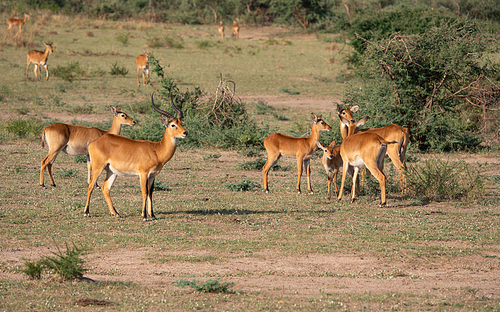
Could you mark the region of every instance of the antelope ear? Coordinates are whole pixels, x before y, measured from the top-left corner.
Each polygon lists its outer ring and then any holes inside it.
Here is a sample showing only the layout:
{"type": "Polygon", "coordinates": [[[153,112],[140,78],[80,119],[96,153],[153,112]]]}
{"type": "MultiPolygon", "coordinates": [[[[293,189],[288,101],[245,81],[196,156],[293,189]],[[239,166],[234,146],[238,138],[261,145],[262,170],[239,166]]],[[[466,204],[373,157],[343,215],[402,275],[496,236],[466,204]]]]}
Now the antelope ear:
{"type": "Polygon", "coordinates": [[[316,142],[317,146],[325,152],[326,152],[326,150],[323,144],[320,142],[316,140],[316,142]]]}
{"type": "Polygon", "coordinates": [[[350,108],[350,109],[352,113],[354,113],[358,111],[359,107],[358,105],[355,105],[350,108]]]}
{"type": "Polygon", "coordinates": [[[113,106],[110,106],[110,110],[116,117],[117,113],[117,110],[119,107],[114,108],[116,107],[113,106]]]}
{"type": "Polygon", "coordinates": [[[317,115],[316,115],[313,113],[311,113],[311,119],[312,119],[314,123],[316,123],[318,119],[317,115]]]}
{"type": "Polygon", "coordinates": [[[359,127],[365,124],[370,118],[371,117],[367,116],[357,122],[356,125],[356,127],[359,127]]]}
{"type": "Polygon", "coordinates": [[[168,127],[168,126],[171,121],[167,116],[162,115],[161,117],[161,121],[164,126],[167,127],[168,127]]]}
{"type": "Polygon", "coordinates": [[[334,139],[330,144],[329,147],[333,148],[334,147],[336,142],[335,141],[334,139]]]}

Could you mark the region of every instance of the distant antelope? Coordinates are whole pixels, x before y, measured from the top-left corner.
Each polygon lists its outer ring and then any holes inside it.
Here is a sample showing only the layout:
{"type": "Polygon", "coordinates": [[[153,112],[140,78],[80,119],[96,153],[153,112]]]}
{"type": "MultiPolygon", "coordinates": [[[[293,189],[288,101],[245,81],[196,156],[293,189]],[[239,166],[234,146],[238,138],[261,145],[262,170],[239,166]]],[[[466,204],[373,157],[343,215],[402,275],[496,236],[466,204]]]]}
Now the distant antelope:
{"type": "Polygon", "coordinates": [[[119,135],[122,125],[135,125],[135,121],[130,118],[126,113],[122,112],[119,106],[116,107],[110,106],[110,110],[114,114],[112,125],[109,131],[105,131],[97,128],[55,123],[45,128],[42,135],[42,147],[44,147],[46,141],[49,147],[49,151],[46,157],[41,161],[40,186],[44,187],[44,172],[46,167],[47,169],[51,185],[56,187],[52,173],[52,165],[58,155],[61,151],[71,156],[87,156],[88,178],[88,182],[90,182],[91,176],[91,164],[89,158],[88,146],[91,142],[105,134],[109,133],[119,135]]]}
{"type": "Polygon", "coordinates": [[[8,26],[7,31],[8,29],[11,34],[12,32],[12,27],[15,25],[19,26],[19,34],[22,30],[22,27],[27,20],[30,16],[28,13],[24,13],[24,19],[17,19],[13,18],[7,19],[8,26]]]}
{"type": "Polygon", "coordinates": [[[238,25],[236,21],[233,21],[232,32],[233,32],[233,36],[237,38],[235,39],[239,39],[239,31],[240,27],[238,25]]]}
{"type": "Polygon", "coordinates": [[[45,51],[43,52],[35,50],[32,50],[28,52],[27,57],[26,78],[28,78],[28,72],[29,66],[32,62],[35,66],[34,71],[36,79],[40,79],[37,74],[37,68],[41,78],[41,71],[40,67],[43,65],[46,71],[46,80],[50,79],[49,78],[49,73],[47,64],[48,56],[49,54],[53,52],[52,43],[47,43],[43,42],[43,43],[45,47],[45,51]]]}
{"type": "Polygon", "coordinates": [[[138,85],[140,85],[139,72],[142,69],[143,84],[146,85],[145,74],[146,73],[149,82],[149,67],[148,65],[149,55],[153,53],[154,52],[142,52],[144,53],[136,57],[136,69],[138,85]]]}
{"type": "MultiPolygon", "coordinates": [[[[335,190],[335,196],[338,196],[337,177],[339,170],[343,165],[342,158],[340,154],[340,145],[335,146],[335,141],[332,141],[330,145],[327,146],[316,140],[318,146],[323,152],[322,163],[325,169],[327,175],[328,187],[328,192],[327,199],[331,199],[331,183],[333,179],[335,190]]],[[[348,171],[352,176],[353,172],[352,169],[348,171]]]]}
{"type": "Polygon", "coordinates": [[[278,133],[273,134],[267,137],[264,141],[264,146],[268,155],[268,159],[263,167],[263,173],[264,187],[267,193],[269,193],[268,184],[268,173],[270,169],[279,159],[282,155],[295,156],[297,160],[298,178],[297,186],[296,188],[299,194],[301,193],[300,184],[301,177],[304,167],[307,173],[308,189],[311,194],[313,193],[311,186],[310,175],[310,161],[317,146],[316,141],[319,141],[321,130],[331,131],[331,127],[320,117],[311,112],[311,116],[313,123],[310,137],[306,138],[297,138],[278,133]]]}
{"type": "Polygon", "coordinates": [[[220,21],[220,26],[218,28],[218,32],[221,38],[224,38],[224,30],[223,21],[220,21]]]}

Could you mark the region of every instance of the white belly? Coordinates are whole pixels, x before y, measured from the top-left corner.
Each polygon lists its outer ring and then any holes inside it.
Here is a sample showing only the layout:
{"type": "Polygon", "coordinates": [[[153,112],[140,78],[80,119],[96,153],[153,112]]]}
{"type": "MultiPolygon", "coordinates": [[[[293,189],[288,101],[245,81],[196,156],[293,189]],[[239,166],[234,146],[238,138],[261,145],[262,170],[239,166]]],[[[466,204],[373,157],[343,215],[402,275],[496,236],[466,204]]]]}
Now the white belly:
{"type": "Polygon", "coordinates": [[[122,176],[129,177],[139,176],[139,173],[135,172],[121,171],[116,170],[110,163],[109,168],[109,170],[114,174],[118,176],[122,176]]]}
{"type": "Polygon", "coordinates": [[[349,162],[350,165],[354,167],[364,168],[365,166],[363,159],[359,156],[356,156],[356,158],[354,160],[350,161],[349,162]]]}

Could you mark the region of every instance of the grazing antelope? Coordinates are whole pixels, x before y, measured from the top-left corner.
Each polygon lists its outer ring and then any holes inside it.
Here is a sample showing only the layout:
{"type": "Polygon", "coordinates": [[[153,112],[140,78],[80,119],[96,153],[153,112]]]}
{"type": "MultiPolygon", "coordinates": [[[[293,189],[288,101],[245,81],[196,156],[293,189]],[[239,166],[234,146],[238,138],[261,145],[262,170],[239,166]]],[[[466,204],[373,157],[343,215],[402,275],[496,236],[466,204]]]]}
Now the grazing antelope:
{"type": "Polygon", "coordinates": [[[240,27],[238,25],[236,21],[233,21],[232,32],[233,32],[233,36],[237,38],[235,39],[239,39],[239,31],[240,27]]]}
{"type": "Polygon", "coordinates": [[[49,78],[49,74],[47,62],[49,54],[53,52],[52,43],[47,43],[43,42],[45,47],[45,51],[43,52],[35,50],[28,51],[27,57],[26,78],[28,78],[28,72],[29,66],[32,62],[35,66],[34,71],[36,79],[40,79],[37,74],[37,68],[41,78],[41,65],[43,65],[46,71],[46,80],[50,79],[49,78]]]}
{"type": "Polygon", "coordinates": [[[106,172],[106,176],[101,188],[111,214],[120,216],[113,206],[110,195],[110,189],[118,176],[139,176],[143,202],[142,203],[142,216],[144,221],[147,221],[146,206],[146,202],[148,205],[148,213],[152,220],[157,220],[153,212],[152,201],[153,189],[155,178],[161,171],[164,165],[173,157],[177,145],[178,139],[187,137],[187,132],[182,125],[183,112],[174,105],[171,95],[170,96],[171,105],[178,113],[177,118],[155,106],[152,93],[151,100],[153,108],[162,115],[161,120],[162,124],[166,127],[163,139],[159,142],[155,142],[140,140],[134,140],[124,137],[111,134],[107,134],[92,142],[89,147],[90,158],[92,165],[92,178],[89,184],[88,193],[84,214],[85,216],[89,216],[89,207],[91,195],[98,177],[104,169],[106,172]]]}
{"type": "Polygon", "coordinates": [[[223,21],[220,21],[220,26],[218,28],[218,32],[221,38],[224,38],[224,30],[223,21]]]}
{"type": "Polygon", "coordinates": [[[18,34],[22,31],[22,27],[27,20],[30,16],[28,13],[24,13],[24,19],[17,19],[13,18],[7,19],[8,26],[7,31],[8,29],[11,34],[12,32],[12,27],[15,25],[19,26],[19,29],[18,34]]]}
{"type": "Polygon", "coordinates": [[[300,184],[301,177],[304,167],[307,173],[308,189],[311,194],[313,193],[311,186],[310,175],[310,161],[317,146],[316,141],[319,141],[320,135],[320,131],[325,130],[330,132],[331,128],[326,122],[322,120],[321,115],[317,116],[311,112],[311,116],[313,123],[310,137],[306,138],[297,138],[278,133],[273,134],[267,137],[264,141],[264,146],[268,155],[268,159],[263,167],[263,173],[264,187],[267,193],[269,193],[268,182],[268,173],[270,169],[279,159],[282,155],[295,156],[297,160],[298,178],[297,186],[296,188],[299,194],[301,193],[300,184]]]}
{"type": "Polygon", "coordinates": [[[152,51],[150,52],[144,52],[136,58],[136,69],[138,85],[140,85],[139,72],[142,69],[143,84],[145,85],[146,83],[145,76],[145,72],[146,74],[149,82],[149,67],[148,65],[149,55],[153,53],[152,51]]]}
{"type": "Polygon", "coordinates": [[[135,121],[130,118],[126,113],[122,112],[119,106],[116,107],[110,106],[110,110],[114,114],[112,125],[109,131],[101,130],[97,128],[55,123],[45,128],[42,135],[42,147],[44,147],[46,142],[49,147],[49,151],[47,155],[41,162],[40,182],[40,186],[44,187],[44,172],[46,167],[47,169],[51,185],[55,187],[56,185],[53,178],[52,170],[52,166],[56,158],[61,151],[71,156],[87,156],[88,177],[87,181],[90,182],[91,174],[91,164],[89,158],[88,147],[91,142],[105,134],[109,133],[119,135],[122,125],[135,125],[135,121]]]}
{"type": "Polygon", "coordinates": [[[387,145],[395,144],[399,142],[393,141],[389,142],[377,134],[369,132],[359,133],[355,134],[357,128],[365,124],[369,117],[366,117],[356,122],[347,119],[340,114],[341,121],[349,127],[348,135],[343,141],[340,148],[340,152],[343,163],[343,173],[341,187],[338,196],[338,200],[341,201],[346,176],[350,166],[354,167],[353,179],[351,195],[351,203],[355,200],[357,180],[360,168],[366,167],[379,182],[381,193],[381,201],[379,206],[384,206],[386,203],[386,178],[383,170],[385,154],[387,149],[387,145]]]}
{"type": "MultiPolygon", "coordinates": [[[[369,132],[377,134],[386,140],[399,142],[399,144],[389,145],[387,148],[386,156],[390,156],[389,157],[396,168],[399,172],[400,176],[400,186],[402,191],[404,191],[406,186],[406,179],[404,174],[404,170],[406,166],[406,160],[405,162],[407,146],[409,142],[409,133],[408,129],[395,124],[391,124],[380,128],[358,129],[354,130],[360,133],[365,133],[369,132]]],[[[359,108],[359,106],[355,105],[350,108],[343,109],[339,104],[337,107],[339,117],[342,116],[350,121],[355,121],[351,114],[356,112],[359,108]]],[[[349,125],[344,123],[341,120],[340,124],[341,134],[344,140],[346,138],[349,130],[349,125]]]]}

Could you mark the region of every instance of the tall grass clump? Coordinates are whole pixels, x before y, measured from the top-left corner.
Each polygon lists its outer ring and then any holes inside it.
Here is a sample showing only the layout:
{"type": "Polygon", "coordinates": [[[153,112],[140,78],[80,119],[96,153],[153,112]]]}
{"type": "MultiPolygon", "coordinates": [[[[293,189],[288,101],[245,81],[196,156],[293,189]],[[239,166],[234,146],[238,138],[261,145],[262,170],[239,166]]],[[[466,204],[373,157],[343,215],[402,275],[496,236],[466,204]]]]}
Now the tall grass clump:
{"type": "Polygon", "coordinates": [[[23,119],[25,118],[18,118],[16,119],[12,119],[2,124],[1,127],[6,133],[14,135],[22,138],[26,137],[30,135],[36,135],[40,134],[45,125],[38,119],[34,118],[23,119]]]}
{"type": "Polygon", "coordinates": [[[479,199],[483,196],[485,189],[485,180],[478,167],[473,164],[469,164],[465,162],[451,162],[448,160],[430,159],[419,165],[409,165],[407,172],[407,191],[409,196],[434,201],[464,199],[470,201],[475,201],[479,199]]]}
{"type": "Polygon", "coordinates": [[[182,279],[171,283],[173,285],[177,285],[175,286],[183,288],[188,286],[194,289],[195,291],[203,293],[235,293],[229,288],[235,284],[231,282],[220,283],[220,279],[212,280],[210,279],[203,283],[196,280],[190,281],[182,279]]]}
{"type": "Polygon", "coordinates": [[[125,66],[121,66],[117,63],[119,62],[116,62],[112,64],[110,68],[110,74],[114,76],[125,76],[127,75],[129,71],[127,70],[125,66]]]}

